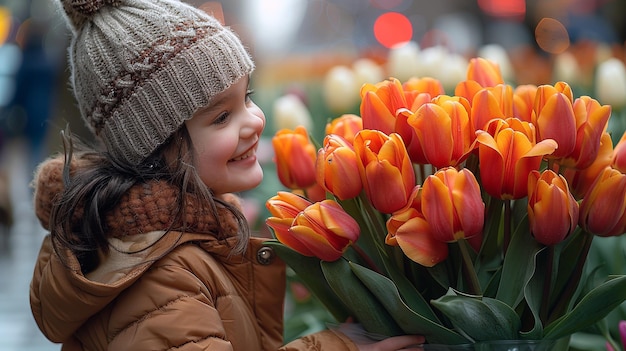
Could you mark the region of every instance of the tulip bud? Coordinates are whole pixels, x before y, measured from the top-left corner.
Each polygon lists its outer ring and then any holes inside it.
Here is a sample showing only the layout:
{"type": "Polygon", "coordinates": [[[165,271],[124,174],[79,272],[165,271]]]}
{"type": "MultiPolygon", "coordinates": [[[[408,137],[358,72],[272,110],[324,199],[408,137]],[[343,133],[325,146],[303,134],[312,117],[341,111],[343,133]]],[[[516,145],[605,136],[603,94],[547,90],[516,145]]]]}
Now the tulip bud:
{"type": "Polygon", "coordinates": [[[533,170],[529,176],[528,181],[528,190],[529,198],[527,207],[531,231],[536,240],[545,245],[554,245],[560,243],[575,230],[578,222],[579,208],[578,204],[573,196],[569,191],[567,182],[563,176],[558,175],[551,170],[547,170],[542,173],[533,170]]]}
{"type": "Polygon", "coordinates": [[[356,133],[363,129],[363,122],[361,117],[357,115],[351,114],[345,114],[334,119],[326,125],[325,132],[326,135],[333,134],[339,135],[345,139],[349,144],[353,143],[356,133]]]}
{"type": "Polygon", "coordinates": [[[301,126],[297,126],[294,131],[286,129],[278,131],[272,139],[272,143],[275,153],[275,162],[279,179],[284,186],[290,189],[304,189],[309,187],[315,183],[315,175],[316,149],[310,140],[306,129],[301,126]]]}
{"type": "Polygon", "coordinates": [[[462,239],[468,239],[481,233],[483,228],[485,205],[482,200],[480,186],[472,173],[466,169],[459,171],[452,167],[449,167],[438,171],[425,180],[422,190],[422,212],[431,229],[433,237],[443,242],[452,242],[462,239]]]}
{"type": "Polygon", "coordinates": [[[286,234],[288,235],[283,237],[284,231],[277,235],[277,239],[287,245],[296,242],[300,243],[292,247],[295,250],[306,256],[314,256],[326,261],[334,261],[340,258],[348,247],[358,240],[360,234],[360,230],[357,222],[347,213],[342,208],[337,202],[330,200],[323,201],[314,203],[305,209],[296,216],[291,227],[286,234]]]}
{"type": "Polygon", "coordinates": [[[411,161],[401,137],[394,133],[388,136],[378,130],[365,130],[358,132],[355,138],[354,147],[357,157],[360,176],[367,196],[374,208],[384,213],[392,213],[406,205],[412,190],[415,185],[415,176],[411,161]]]}
{"type": "Polygon", "coordinates": [[[362,182],[359,176],[359,170],[356,155],[352,145],[340,136],[333,134],[329,134],[325,137],[323,147],[319,150],[316,165],[316,171],[317,183],[321,185],[327,191],[333,194],[339,199],[344,200],[356,197],[360,194],[363,188],[362,182]]]}
{"type": "Polygon", "coordinates": [[[579,224],[586,230],[591,233],[601,236],[612,236],[621,234],[624,230],[624,219],[626,207],[626,175],[615,169],[609,168],[605,168],[596,179],[586,194],[580,205],[580,215],[579,224]]]}

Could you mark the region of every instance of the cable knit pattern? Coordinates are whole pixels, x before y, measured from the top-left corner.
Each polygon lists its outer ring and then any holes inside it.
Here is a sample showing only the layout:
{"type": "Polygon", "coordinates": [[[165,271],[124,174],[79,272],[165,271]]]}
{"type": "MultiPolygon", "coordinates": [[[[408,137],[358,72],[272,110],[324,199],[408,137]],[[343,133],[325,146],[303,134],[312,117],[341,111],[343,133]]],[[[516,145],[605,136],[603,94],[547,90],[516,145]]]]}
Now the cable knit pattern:
{"type": "Polygon", "coordinates": [[[237,35],[213,17],[201,10],[177,0],[57,0],[62,6],[65,17],[73,35],[70,43],[68,62],[71,73],[70,81],[81,115],[87,126],[114,156],[137,165],[153,152],[174,132],[200,108],[209,105],[214,97],[254,70],[254,63],[237,35]]]}
{"type": "MultiPolygon", "coordinates": [[[[150,181],[134,185],[124,196],[114,210],[106,214],[106,222],[107,228],[113,237],[119,237],[169,229],[199,233],[218,233],[220,229],[215,218],[206,206],[198,199],[191,196],[185,207],[186,216],[184,221],[174,222],[179,192],[177,188],[165,181],[150,181]],[[187,226],[182,226],[185,221],[187,226]]],[[[35,195],[34,201],[36,214],[44,228],[49,229],[49,220],[51,208],[64,188],[62,176],[63,168],[63,160],[59,158],[53,158],[43,163],[39,167],[34,181],[35,195]]],[[[224,208],[218,208],[220,219],[228,236],[237,236],[238,227],[237,222],[231,212],[224,208]]],[[[235,195],[227,194],[221,198],[240,209],[239,199],[235,195]]],[[[72,164],[70,175],[74,174],[79,171],[83,163],[79,160],[75,160],[72,164]]],[[[74,221],[82,221],[83,214],[79,205],[78,210],[74,215],[74,221]]]]}

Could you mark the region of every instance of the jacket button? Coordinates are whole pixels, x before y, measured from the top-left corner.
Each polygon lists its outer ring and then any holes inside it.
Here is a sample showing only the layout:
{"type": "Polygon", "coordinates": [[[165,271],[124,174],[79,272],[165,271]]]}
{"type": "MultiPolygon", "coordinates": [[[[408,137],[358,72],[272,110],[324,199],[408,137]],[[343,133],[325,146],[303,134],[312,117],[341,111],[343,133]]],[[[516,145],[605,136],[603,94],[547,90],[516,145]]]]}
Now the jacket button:
{"type": "Polygon", "coordinates": [[[257,260],[260,264],[265,265],[269,265],[274,260],[275,254],[273,249],[269,247],[262,247],[257,253],[257,260]]]}

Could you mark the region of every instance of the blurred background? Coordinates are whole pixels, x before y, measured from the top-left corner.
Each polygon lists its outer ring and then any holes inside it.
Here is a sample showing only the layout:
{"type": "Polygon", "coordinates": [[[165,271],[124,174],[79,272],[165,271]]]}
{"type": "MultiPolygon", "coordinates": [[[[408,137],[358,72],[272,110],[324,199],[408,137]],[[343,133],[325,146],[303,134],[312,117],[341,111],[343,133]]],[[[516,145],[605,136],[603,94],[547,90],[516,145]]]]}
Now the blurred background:
{"type": "MultiPolygon", "coordinates": [[[[320,136],[327,121],[344,113],[358,113],[358,88],[364,83],[374,83],[391,76],[404,80],[411,76],[439,78],[450,94],[458,82],[464,79],[467,59],[479,55],[497,61],[507,82],[518,84],[550,84],[563,79],[571,84],[576,95],[589,94],[621,113],[626,103],[626,73],[623,67],[626,54],[626,0],[243,0],[213,1],[189,0],[188,2],[213,14],[238,33],[254,57],[257,67],[252,82],[255,102],[264,110],[268,119],[265,143],[259,153],[267,172],[264,182],[259,188],[244,194],[247,214],[258,235],[269,235],[262,222],[265,217],[264,201],[281,188],[272,168],[270,138],[279,128],[292,128],[297,124],[306,124],[314,135],[320,136]],[[608,83],[600,82],[599,67],[609,61],[615,68],[608,83]]],[[[32,212],[30,182],[35,166],[46,157],[61,150],[59,132],[69,124],[73,132],[90,141],[69,89],[66,53],[70,33],[52,0],[0,0],[0,238],[0,350],[59,350],[58,346],[47,342],[37,330],[28,308],[28,286],[40,240],[44,234],[32,212]]],[[[287,310],[287,339],[322,328],[329,318],[297,281],[291,280],[287,310]]]]}

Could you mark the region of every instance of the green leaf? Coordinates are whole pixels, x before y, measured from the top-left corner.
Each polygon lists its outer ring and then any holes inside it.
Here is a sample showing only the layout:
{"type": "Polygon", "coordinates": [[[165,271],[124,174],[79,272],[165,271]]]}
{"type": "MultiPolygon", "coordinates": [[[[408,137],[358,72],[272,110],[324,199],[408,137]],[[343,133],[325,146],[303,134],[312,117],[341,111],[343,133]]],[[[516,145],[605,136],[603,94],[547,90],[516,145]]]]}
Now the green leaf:
{"type": "Polygon", "coordinates": [[[405,334],[416,335],[424,335],[429,343],[463,344],[469,341],[457,333],[445,327],[421,313],[410,308],[402,299],[396,286],[393,281],[384,276],[364,267],[354,263],[350,263],[351,268],[355,274],[380,302],[403,330],[405,334]]]}
{"type": "Polygon", "coordinates": [[[321,269],[328,283],[337,296],[344,304],[350,308],[352,315],[368,332],[388,336],[400,335],[404,334],[402,330],[388,312],[378,300],[356,276],[352,271],[348,262],[343,258],[333,262],[321,261],[321,269]]]}
{"type": "Polygon", "coordinates": [[[268,240],[263,244],[274,249],[277,255],[290,267],[291,267],[298,276],[311,291],[323,304],[338,322],[343,322],[349,317],[350,313],[348,307],[339,300],[337,298],[335,294],[326,281],[320,266],[320,259],[313,257],[307,257],[300,254],[276,240],[268,240]]]}
{"type": "Polygon", "coordinates": [[[432,302],[433,305],[444,313],[451,321],[457,330],[461,330],[475,341],[496,340],[510,340],[519,338],[519,332],[521,328],[521,320],[513,309],[500,301],[492,298],[462,295],[457,295],[450,290],[449,293],[432,302]]]}
{"type": "Polygon", "coordinates": [[[524,225],[520,225],[513,235],[505,257],[500,281],[496,298],[514,309],[522,301],[524,292],[524,287],[527,283],[535,270],[535,257],[542,248],[540,244],[531,237],[530,233],[524,225]]]}
{"type": "Polygon", "coordinates": [[[569,313],[556,320],[547,326],[544,330],[544,338],[554,339],[569,335],[595,323],[603,318],[619,305],[626,300],[626,275],[622,275],[612,278],[592,290],[586,295],[581,300],[569,313]]]}

